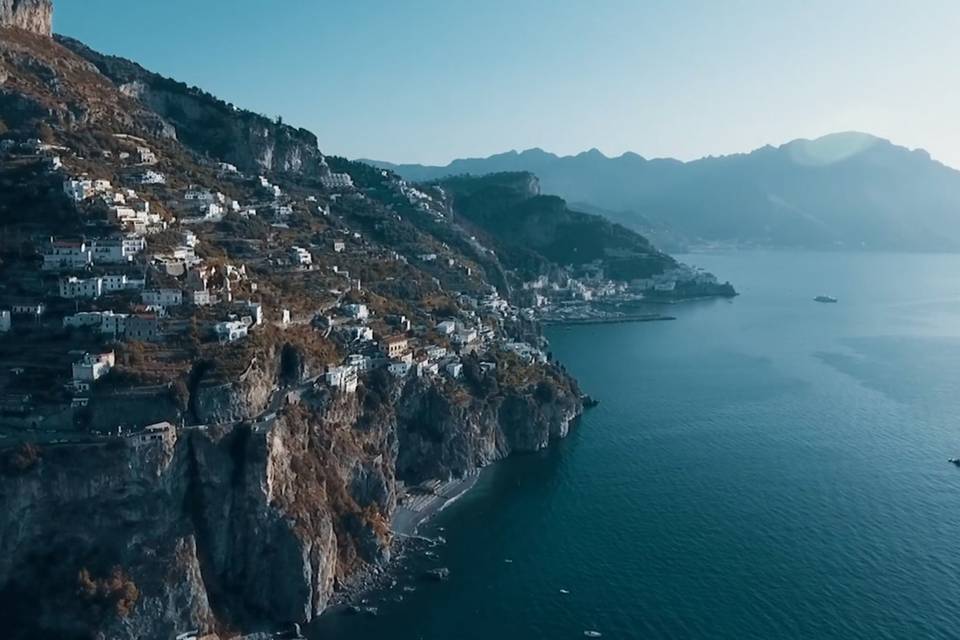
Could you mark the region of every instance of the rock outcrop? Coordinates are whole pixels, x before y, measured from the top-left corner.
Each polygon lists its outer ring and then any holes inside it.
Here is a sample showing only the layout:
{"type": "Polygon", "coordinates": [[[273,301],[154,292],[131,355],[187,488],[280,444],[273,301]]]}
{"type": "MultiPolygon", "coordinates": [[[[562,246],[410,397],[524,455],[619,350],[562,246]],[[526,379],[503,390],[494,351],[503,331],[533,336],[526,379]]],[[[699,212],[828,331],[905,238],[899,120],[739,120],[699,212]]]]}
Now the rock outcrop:
{"type": "Polygon", "coordinates": [[[42,35],[52,36],[52,23],[53,11],[52,0],[0,0],[0,27],[13,27],[22,29],[42,35]]]}
{"type": "Polygon", "coordinates": [[[57,36],[58,42],[92,64],[123,93],[163,119],[165,132],[196,152],[237,166],[241,171],[254,174],[276,172],[318,177],[328,172],[315,135],[307,130],[293,127],[252,112],[241,110],[199,89],[149,71],[134,62],[118,57],[101,54],[73,39],[57,36]]]}

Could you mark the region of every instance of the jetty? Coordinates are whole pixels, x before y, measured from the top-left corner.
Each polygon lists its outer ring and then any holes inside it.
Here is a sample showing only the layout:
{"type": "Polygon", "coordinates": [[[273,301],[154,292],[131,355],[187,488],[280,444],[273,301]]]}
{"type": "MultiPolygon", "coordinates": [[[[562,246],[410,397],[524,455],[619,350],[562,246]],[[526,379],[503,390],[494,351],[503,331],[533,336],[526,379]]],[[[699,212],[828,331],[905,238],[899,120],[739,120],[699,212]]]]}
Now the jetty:
{"type": "Polygon", "coordinates": [[[545,317],[541,319],[542,324],[555,326],[562,325],[577,325],[610,324],[641,322],[646,322],[667,321],[676,320],[675,316],[653,313],[645,314],[628,314],[592,317],[545,317]]]}

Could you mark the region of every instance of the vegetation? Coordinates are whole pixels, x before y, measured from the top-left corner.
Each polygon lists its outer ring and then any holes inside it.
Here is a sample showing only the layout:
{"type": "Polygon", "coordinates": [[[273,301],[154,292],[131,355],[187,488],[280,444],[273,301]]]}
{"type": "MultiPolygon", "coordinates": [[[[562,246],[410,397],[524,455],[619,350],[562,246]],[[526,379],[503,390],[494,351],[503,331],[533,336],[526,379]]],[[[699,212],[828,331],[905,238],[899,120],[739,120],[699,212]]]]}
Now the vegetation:
{"type": "Polygon", "coordinates": [[[495,247],[504,265],[516,270],[525,278],[532,278],[549,269],[551,264],[581,266],[599,262],[604,266],[609,277],[624,280],[648,277],[676,264],[671,258],[655,249],[646,238],[599,216],[572,211],[560,197],[540,195],[536,177],[527,173],[500,173],[481,177],[457,176],[436,182],[452,197],[453,208],[469,227],[495,247]]]}
{"type": "Polygon", "coordinates": [[[121,567],[115,565],[108,576],[98,579],[93,577],[87,568],[81,569],[77,576],[78,590],[80,596],[99,612],[105,613],[109,611],[122,618],[129,616],[140,597],[140,592],[135,582],[125,572],[121,567]]]}

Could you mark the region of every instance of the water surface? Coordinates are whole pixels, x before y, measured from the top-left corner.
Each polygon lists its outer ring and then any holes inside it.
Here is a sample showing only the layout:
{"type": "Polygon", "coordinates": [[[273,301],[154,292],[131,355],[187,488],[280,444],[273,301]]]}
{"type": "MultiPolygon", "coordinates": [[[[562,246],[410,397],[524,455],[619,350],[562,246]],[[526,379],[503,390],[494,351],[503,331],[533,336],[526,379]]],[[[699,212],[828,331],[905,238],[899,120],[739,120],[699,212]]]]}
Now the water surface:
{"type": "Polygon", "coordinates": [[[743,295],[734,301],[695,302],[670,308],[676,322],[552,328],[553,351],[602,405],[587,414],[572,436],[544,453],[507,460],[483,475],[475,490],[439,516],[426,533],[442,528],[448,541],[436,561],[422,558],[411,572],[433,563],[451,568],[451,581],[436,585],[407,580],[417,591],[391,594],[377,602],[379,617],[328,616],[312,632],[314,638],[479,639],[582,638],[584,629],[597,629],[606,638],[695,639],[956,638],[960,615],[960,470],[945,462],[960,451],[960,256],[925,255],[745,253],[682,257],[734,282],[743,295]],[[818,293],[838,296],[838,305],[815,304],[818,293]]]}

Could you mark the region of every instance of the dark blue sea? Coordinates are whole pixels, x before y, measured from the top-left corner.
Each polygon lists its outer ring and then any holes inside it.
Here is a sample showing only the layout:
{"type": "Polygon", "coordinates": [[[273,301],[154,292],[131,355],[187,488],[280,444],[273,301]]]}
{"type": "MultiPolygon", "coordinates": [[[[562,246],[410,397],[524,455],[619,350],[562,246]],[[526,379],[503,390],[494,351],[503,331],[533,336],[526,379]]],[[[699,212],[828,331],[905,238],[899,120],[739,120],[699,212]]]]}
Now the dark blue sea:
{"type": "Polygon", "coordinates": [[[554,353],[602,404],[586,414],[571,437],[541,454],[513,458],[488,469],[474,490],[442,513],[424,532],[448,538],[435,559],[415,558],[413,567],[443,565],[452,571],[448,583],[430,584],[402,578],[417,590],[377,596],[378,617],[327,615],[311,632],[313,638],[350,639],[498,640],[583,638],[586,629],[611,639],[915,639],[960,637],[960,472],[946,458],[960,455],[960,256],[930,255],[749,252],[681,257],[732,281],[743,295],[733,300],[693,302],[670,307],[674,322],[554,328],[550,333],[554,353]],[[838,297],[838,304],[818,304],[811,299],[820,293],[838,297]]]}

